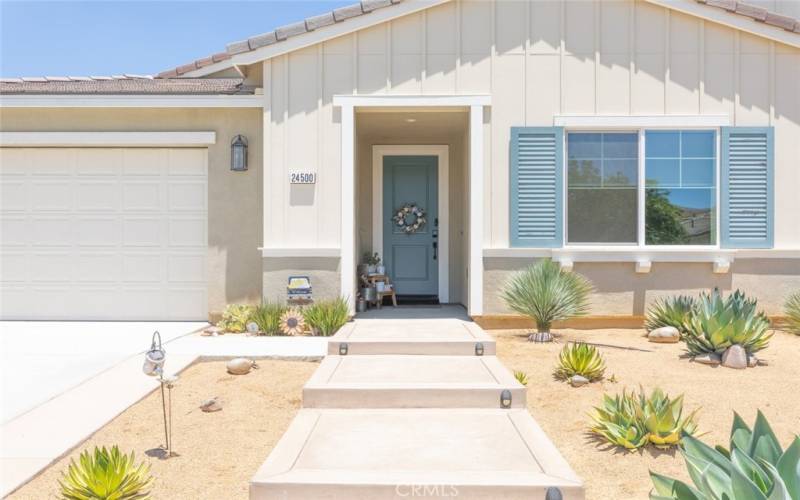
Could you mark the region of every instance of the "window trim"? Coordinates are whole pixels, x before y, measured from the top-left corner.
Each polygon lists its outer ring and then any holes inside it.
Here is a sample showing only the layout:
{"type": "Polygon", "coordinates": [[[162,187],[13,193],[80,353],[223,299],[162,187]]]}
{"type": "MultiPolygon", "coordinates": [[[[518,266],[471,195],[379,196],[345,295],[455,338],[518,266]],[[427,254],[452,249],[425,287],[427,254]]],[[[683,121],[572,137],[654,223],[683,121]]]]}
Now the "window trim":
{"type": "Polygon", "coordinates": [[[676,126],[672,123],[654,125],[647,124],[624,126],[583,126],[577,125],[564,127],[562,164],[564,181],[562,185],[562,219],[563,249],[578,251],[595,249],[599,247],[609,247],[615,250],[691,250],[704,251],[721,249],[721,157],[721,126],[698,125],[676,126]],[[711,245],[647,245],[645,227],[645,151],[645,134],[647,130],[710,131],[715,132],[715,243],[711,245]],[[638,133],[637,205],[637,244],[625,243],[569,243],[568,238],[568,149],[568,137],[569,133],[638,133]]]}

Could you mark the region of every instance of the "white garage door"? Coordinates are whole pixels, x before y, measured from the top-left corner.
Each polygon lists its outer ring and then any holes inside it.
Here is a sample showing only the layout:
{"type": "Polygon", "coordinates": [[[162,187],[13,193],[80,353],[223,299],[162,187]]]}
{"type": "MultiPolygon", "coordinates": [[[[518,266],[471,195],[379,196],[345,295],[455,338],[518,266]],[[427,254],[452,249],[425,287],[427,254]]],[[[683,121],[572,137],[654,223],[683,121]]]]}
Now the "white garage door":
{"type": "Polygon", "coordinates": [[[1,148],[0,153],[0,271],[0,315],[3,319],[158,320],[205,320],[207,313],[206,267],[207,237],[207,149],[199,148],[1,148]]]}

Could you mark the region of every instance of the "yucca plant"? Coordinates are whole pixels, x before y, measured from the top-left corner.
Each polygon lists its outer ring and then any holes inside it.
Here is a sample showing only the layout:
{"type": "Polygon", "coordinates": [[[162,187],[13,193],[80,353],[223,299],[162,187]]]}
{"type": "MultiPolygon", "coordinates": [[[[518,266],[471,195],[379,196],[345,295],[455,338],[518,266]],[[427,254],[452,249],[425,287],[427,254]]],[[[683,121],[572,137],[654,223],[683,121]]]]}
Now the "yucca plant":
{"type": "Polygon", "coordinates": [[[514,371],[513,375],[518,382],[524,386],[527,386],[528,382],[528,378],[527,374],[521,371],[514,371]]]}
{"type": "Polygon", "coordinates": [[[741,345],[749,355],[767,347],[772,334],[767,332],[770,326],[769,320],[763,312],[758,312],[756,299],[747,299],[744,294],[738,290],[724,298],[716,288],[711,294],[702,293],[698,302],[685,324],[686,329],[682,337],[690,354],[716,353],[721,354],[729,347],[735,344],[741,345]]]}
{"type": "Polygon", "coordinates": [[[253,307],[245,304],[229,304],[226,308],[222,315],[222,320],[216,325],[225,331],[232,333],[241,333],[245,331],[247,324],[250,320],[251,315],[253,311],[253,307]]]}
{"type": "Polygon", "coordinates": [[[529,340],[552,341],[550,330],[553,322],[579,316],[585,315],[589,310],[588,297],[593,288],[590,280],[577,273],[563,271],[558,264],[549,259],[544,259],[511,277],[502,292],[502,297],[511,310],[534,319],[538,333],[530,335],[529,340]]]}
{"type": "Polygon", "coordinates": [[[759,411],[752,431],[740,416],[735,413],[730,436],[729,449],[719,446],[712,448],[691,436],[684,436],[681,452],[693,485],[652,472],[649,472],[655,488],[649,496],[654,500],[718,500],[800,500],[800,436],[796,436],[785,452],[781,447],[765,416],[759,411]]]}
{"type": "Polygon", "coordinates": [[[116,445],[109,450],[95,447],[92,454],[87,450],[82,451],[77,464],[73,459],[59,482],[62,497],[69,500],[137,500],[151,498],[148,489],[153,481],[148,464],[142,463],[135,465],[135,457],[133,452],[129,455],[122,454],[116,445]]]}
{"type": "Polygon", "coordinates": [[[669,326],[676,328],[680,333],[685,331],[685,324],[696,303],[695,297],[684,295],[675,296],[657,299],[648,309],[646,314],[645,327],[648,331],[652,331],[658,328],[669,326]]]}
{"type": "Polygon", "coordinates": [[[595,347],[585,343],[567,343],[559,354],[559,363],[555,371],[555,376],[560,379],[565,380],[575,375],[580,375],[591,381],[602,379],[605,369],[605,363],[598,349],[595,347]]]}
{"type": "Polygon", "coordinates": [[[683,395],[673,399],[656,387],[648,397],[640,387],[639,393],[623,391],[621,395],[612,396],[604,395],[603,405],[595,408],[593,416],[594,424],[591,430],[604,438],[610,443],[632,451],[651,444],[659,448],[667,448],[679,444],[683,436],[695,434],[696,428],[696,410],[683,418],[683,395]]]}
{"type": "Polygon", "coordinates": [[[264,302],[263,304],[255,308],[250,315],[250,320],[256,323],[259,328],[259,332],[264,335],[281,335],[280,321],[281,317],[288,308],[284,305],[276,302],[264,302]]]}
{"type": "Polygon", "coordinates": [[[342,297],[331,300],[326,300],[317,302],[303,309],[302,313],[306,323],[312,328],[316,335],[329,336],[333,334],[347,322],[349,317],[349,309],[347,303],[342,297]]]}
{"type": "Polygon", "coordinates": [[[790,295],[785,304],[785,313],[787,317],[788,328],[790,332],[800,335],[800,291],[798,291],[790,295]]]}

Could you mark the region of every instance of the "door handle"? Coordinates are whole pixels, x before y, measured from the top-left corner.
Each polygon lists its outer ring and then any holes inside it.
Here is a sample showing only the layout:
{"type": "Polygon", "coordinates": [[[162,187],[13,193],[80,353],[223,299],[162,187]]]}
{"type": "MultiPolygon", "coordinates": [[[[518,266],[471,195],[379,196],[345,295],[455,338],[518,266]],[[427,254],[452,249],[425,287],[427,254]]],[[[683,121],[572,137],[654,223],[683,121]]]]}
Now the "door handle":
{"type": "Polygon", "coordinates": [[[433,259],[436,260],[437,260],[438,248],[437,242],[434,241],[432,244],[433,248],[433,259]]]}

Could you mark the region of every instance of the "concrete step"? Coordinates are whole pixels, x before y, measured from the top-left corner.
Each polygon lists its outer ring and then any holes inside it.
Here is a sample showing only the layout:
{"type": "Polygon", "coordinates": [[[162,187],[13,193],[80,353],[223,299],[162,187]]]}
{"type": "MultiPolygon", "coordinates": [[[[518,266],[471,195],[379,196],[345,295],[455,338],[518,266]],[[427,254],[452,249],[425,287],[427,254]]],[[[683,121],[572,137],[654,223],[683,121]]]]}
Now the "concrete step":
{"type": "Polygon", "coordinates": [[[494,356],[418,356],[400,355],[346,356],[328,355],[303,389],[303,407],[308,408],[501,408],[501,393],[507,389],[511,394],[511,408],[526,408],[526,390],[494,356]]]}
{"type": "Polygon", "coordinates": [[[584,496],[582,483],[525,409],[376,409],[360,410],[338,409],[302,409],[270,455],[250,481],[250,499],[377,499],[419,496],[445,496],[463,499],[545,499],[583,500],[584,496]]]}
{"type": "Polygon", "coordinates": [[[355,321],[347,324],[328,340],[328,354],[341,354],[342,343],[346,346],[347,355],[376,355],[385,354],[408,355],[453,355],[472,356],[476,355],[476,345],[480,343],[484,355],[495,355],[495,340],[473,322],[453,319],[443,320],[410,320],[355,321]]]}

